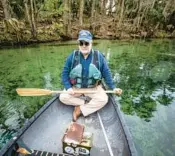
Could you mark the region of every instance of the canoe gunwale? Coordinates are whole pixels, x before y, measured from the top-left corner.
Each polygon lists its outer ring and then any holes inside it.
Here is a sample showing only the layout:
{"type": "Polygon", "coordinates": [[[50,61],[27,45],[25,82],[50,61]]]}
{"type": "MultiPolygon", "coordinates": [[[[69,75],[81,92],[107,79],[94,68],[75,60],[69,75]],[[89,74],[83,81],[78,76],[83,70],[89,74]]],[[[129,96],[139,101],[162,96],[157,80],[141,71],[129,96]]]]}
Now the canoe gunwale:
{"type": "Polygon", "coordinates": [[[0,156],[2,156],[8,152],[8,151],[16,142],[25,132],[33,123],[34,122],[40,117],[40,115],[44,113],[47,109],[54,101],[58,99],[59,95],[56,95],[56,96],[52,98],[37,111],[27,122],[17,133],[17,135],[13,137],[13,138],[9,140],[7,144],[0,150],[0,156]]]}
{"type": "Polygon", "coordinates": [[[121,126],[124,132],[125,137],[127,141],[131,155],[132,156],[137,156],[137,152],[132,138],[131,134],[125,121],[122,115],[120,110],[119,110],[118,106],[115,101],[114,95],[108,94],[110,99],[111,99],[111,101],[117,113],[117,115],[119,119],[122,126],[121,126]]]}

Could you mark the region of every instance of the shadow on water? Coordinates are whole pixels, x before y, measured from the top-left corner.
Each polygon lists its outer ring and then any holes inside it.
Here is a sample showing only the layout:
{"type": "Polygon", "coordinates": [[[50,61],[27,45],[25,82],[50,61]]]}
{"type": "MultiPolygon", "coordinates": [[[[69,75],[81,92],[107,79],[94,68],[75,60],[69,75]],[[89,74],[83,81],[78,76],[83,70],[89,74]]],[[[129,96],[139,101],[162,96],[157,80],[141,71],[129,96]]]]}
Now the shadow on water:
{"type": "MultiPolygon", "coordinates": [[[[175,138],[173,134],[175,133],[174,117],[175,105],[175,85],[174,81],[175,77],[175,45],[174,40],[155,40],[147,42],[141,41],[131,41],[127,42],[115,41],[101,41],[95,41],[95,49],[99,49],[105,55],[110,67],[117,86],[123,89],[123,95],[120,97],[116,97],[117,102],[120,103],[120,107],[131,131],[138,151],[140,156],[156,155],[157,156],[171,156],[175,148],[175,138]]],[[[76,48],[76,41],[70,41],[72,42],[46,44],[36,45],[20,48],[1,49],[0,52],[0,121],[0,148],[17,132],[34,113],[38,111],[41,106],[50,98],[50,96],[36,97],[19,97],[16,93],[16,88],[45,88],[55,90],[58,88],[64,88],[61,84],[61,72],[65,60],[67,56],[72,50],[76,48]]]]}

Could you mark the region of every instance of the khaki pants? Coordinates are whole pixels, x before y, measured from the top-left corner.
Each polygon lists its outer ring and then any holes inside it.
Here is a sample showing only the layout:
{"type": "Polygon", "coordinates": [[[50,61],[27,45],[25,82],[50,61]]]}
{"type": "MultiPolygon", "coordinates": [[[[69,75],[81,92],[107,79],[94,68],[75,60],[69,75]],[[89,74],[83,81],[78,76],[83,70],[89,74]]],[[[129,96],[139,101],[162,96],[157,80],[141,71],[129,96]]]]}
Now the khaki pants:
{"type": "MultiPolygon", "coordinates": [[[[97,111],[107,104],[108,100],[108,97],[101,85],[100,85],[95,88],[91,88],[83,89],[84,90],[97,91],[97,93],[87,94],[78,94],[72,95],[64,93],[60,94],[60,101],[65,104],[67,105],[78,106],[79,104],[82,113],[84,116],[88,116],[88,115],[97,111]],[[87,103],[85,105],[85,100],[78,97],[82,96],[80,95],[84,95],[89,97],[92,99],[87,103]]],[[[77,89],[73,88],[76,90],[81,90],[76,88],[77,89]]]]}

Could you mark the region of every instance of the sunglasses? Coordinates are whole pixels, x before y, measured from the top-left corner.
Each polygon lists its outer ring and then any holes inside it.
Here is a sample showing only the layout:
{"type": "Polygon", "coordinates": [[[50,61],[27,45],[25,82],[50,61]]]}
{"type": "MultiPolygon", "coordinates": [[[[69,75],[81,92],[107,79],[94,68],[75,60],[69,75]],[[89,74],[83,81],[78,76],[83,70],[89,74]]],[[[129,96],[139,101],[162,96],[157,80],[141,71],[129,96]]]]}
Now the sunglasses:
{"type": "Polygon", "coordinates": [[[88,42],[84,42],[80,41],[79,44],[81,46],[86,45],[84,46],[89,46],[90,43],[88,42]]]}

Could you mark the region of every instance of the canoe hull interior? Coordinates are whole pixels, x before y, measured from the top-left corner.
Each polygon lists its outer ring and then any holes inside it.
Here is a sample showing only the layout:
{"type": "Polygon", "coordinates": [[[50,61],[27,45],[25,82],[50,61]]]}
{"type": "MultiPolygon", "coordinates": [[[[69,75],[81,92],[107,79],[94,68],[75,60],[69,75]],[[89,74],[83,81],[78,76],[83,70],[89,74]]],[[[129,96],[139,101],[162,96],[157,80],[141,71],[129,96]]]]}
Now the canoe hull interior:
{"type": "MultiPolygon", "coordinates": [[[[73,107],[65,105],[60,102],[58,97],[53,100],[43,112],[39,114],[39,116],[18,138],[23,140],[26,145],[32,149],[41,151],[45,151],[59,154],[63,152],[62,145],[62,139],[66,129],[72,121],[72,117],[73,107]]],[[[130,146],[132,144],[128,144],[128,140],[119,116],[118,115],[115,104],[111,97],[110,97],[107,105],[102,109],[98,112],[102,120],[108,140],[114,156],[129,156],[133,155],[130,146]]],[[[85,131],[93,133],[93,145],[90,155],[95,156],[99,155],[102,156],[111,156],[106,140],[104,136],[104,131],[102,131],[102,127],[100,123],[99,118],[97,113],[94,113],[87,117],[80,117],[77,122],[85,126],[85,131]]],[[[11,146],[12,147],[13,143],[11,146]]]]}

